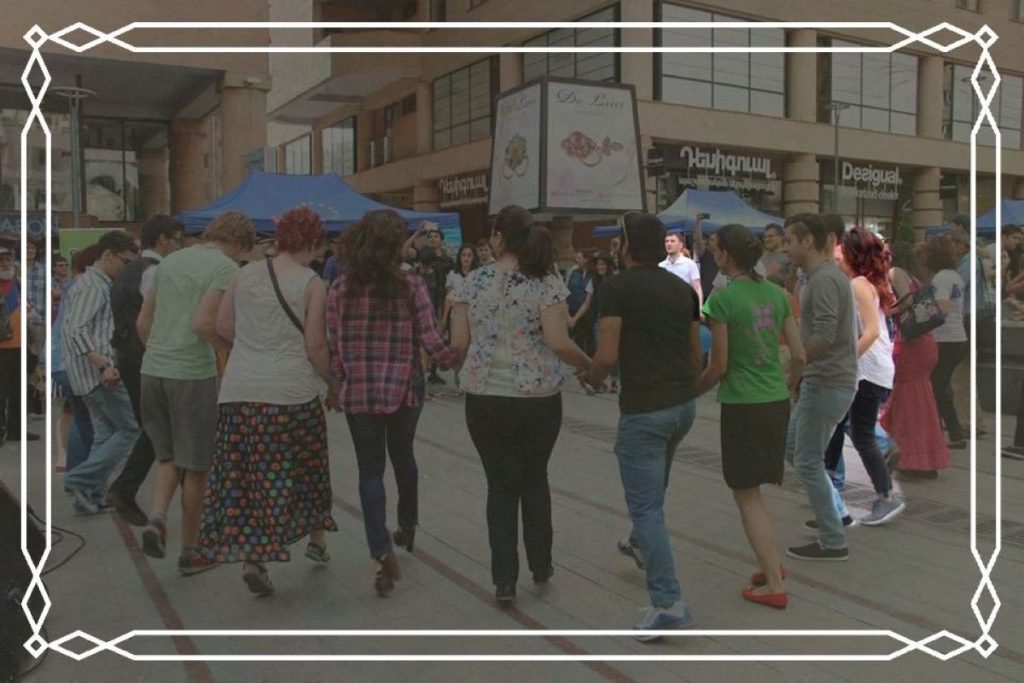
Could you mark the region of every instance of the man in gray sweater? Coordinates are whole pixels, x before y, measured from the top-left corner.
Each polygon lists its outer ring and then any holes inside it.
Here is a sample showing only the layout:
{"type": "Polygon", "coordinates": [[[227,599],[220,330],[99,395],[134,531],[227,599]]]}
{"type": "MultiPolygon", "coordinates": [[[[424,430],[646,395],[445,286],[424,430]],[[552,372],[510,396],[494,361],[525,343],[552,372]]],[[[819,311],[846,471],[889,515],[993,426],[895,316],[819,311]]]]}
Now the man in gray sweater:
{"type": "Polygon", "coordinates": [[[786,554],[797,559],[842,561],[847,559],[848,552],[843,523],[834,501],[832,486],[823,464],[823,453],[836,427],[849,409],[856,391],[858,370],[854,303],[849,280],[830,258],[829,228],[818,214],[800,214],[786,220],[785,245],[792,264],[806,273],[807,281],[801,291],[801,336],[807,355],[807,361],[796,402],[791,413],[787,446],[787,459],[800,477],[816,517],[820,540],[811,544],[789,548],[786,554]]]}

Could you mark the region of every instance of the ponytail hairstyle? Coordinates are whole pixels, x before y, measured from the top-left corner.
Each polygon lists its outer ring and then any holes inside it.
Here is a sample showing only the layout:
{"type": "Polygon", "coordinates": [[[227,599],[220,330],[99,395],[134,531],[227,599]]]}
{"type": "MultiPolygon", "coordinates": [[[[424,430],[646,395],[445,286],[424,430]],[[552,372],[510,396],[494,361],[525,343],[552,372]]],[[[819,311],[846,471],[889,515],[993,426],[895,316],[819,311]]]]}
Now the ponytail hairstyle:
{"type": "Polygon", "coordinates": [[[881,239],[863,227],[857,226],[844,233],[840,243],[844,260],[851,271],[857,276],[862,276],[870,282],[876,291],[883,309],[887,311],[896,302],[889,277],[891,261],[889,253],[881,239]]]}
{"type": "Polygon", "coordinates": [[[720,251],[725,251],[735,264],[756,282],[763,280],[761,275],[756,272],[755,268],[763,253],[764,249],[762,241],[749,229],[739,224],[729,224],[720,228],[717,232],[718,247],[720,251]]]}
{"type": "Polygon", "coordinates": [[[555,272],[555,258],[556,254],[552,237],[547,229],[534,223],[531,214],[520,206],[511,205],[503,208],[494,220],[493,233],[502,235],[504,250],[514,254],[518,262],[519,271],[528,278],[543,278],[555,272]]]}

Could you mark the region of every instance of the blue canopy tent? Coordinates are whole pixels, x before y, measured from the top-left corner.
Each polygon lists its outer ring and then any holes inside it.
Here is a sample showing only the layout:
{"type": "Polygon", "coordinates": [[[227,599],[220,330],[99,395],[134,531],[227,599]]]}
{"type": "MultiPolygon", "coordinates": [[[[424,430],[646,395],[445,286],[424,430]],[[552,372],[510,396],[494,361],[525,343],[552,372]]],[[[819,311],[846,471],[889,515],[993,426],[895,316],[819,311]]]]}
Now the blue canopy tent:
{"type": "MultiPolygon", "coordinates": [[[[758,210],[748,204],[733,191],[707,191],[686,189],[674,203],[658,214],[669,232],[688,232],[693,229],[695,216],[700,213],[710,214],[711,218],[701,222],[702,229],[712,233],[722,226],[735,223],[749,228],[759,233],[770,223],[782,224],[784,219],[758,210]]],[[[593,231],[593,237],[608,237],[617,234],[618,226],[598,226],[593,231]]]]}
{"type": "Polygon", "coordinates": [[[995,208],[977,219],[977,227],[980,234],[983,231],[993,234],[997,228],[1008,225],[1024,225],[1024,199],[1016,200],[1001,200],[1001,226],[996,226],[996,212],[995,208]]]}
{"type": "Polygon", "coordinates": [[[335,174],[313,175],[274,174],[253,171],[239,186],[203,208],[183,212],[178,215],[189,235],[202,232],[217,214],[227,211],[240,211],[249,216],[257,232],[267,233],[274,230],[274,220],[293,208],[304,205],[310,207],[319,214],[328,232],[337,232],[356,222],[369,210],[393,209],[410,223],[410,229],[415,229],[421,221],[434,221],[443,230],[456,230],[460,227],[458,213],[422,212],[393,208],[361,195],[335,174]]]}

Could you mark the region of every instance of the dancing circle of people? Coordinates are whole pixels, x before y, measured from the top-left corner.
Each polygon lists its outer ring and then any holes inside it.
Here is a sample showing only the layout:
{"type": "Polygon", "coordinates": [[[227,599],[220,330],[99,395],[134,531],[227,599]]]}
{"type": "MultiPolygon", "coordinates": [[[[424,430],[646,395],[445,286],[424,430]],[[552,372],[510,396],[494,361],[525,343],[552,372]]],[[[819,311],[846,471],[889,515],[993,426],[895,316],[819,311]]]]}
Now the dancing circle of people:
{"type": "Polygon", "coordinates": [[[267,565],[290,560],[291,547],[308,537],[303,554],[313,562],[329,562],[327,532],[335,532],[326,411],[345,414],[358,467],[358,487],[375,591],[388,597],[402,576],[396,547],[413,552],[419,518],[414,438],[429,384],[444,384],[436,369],[457,370],[456,393],[464,394],[466,426],[487,477],[486,515],[495,599],[503,605],[516,600],[520,514],[527,564],[536,585],[554,579],[552,512],[547,467],[562,425],[562,386],[574,380],[589,394],[616,392],[621,413],[614,449],[632,530],[616,547],[644,573],[650,602],[637,632],[684,628],[694,623],[678,581],[664,512],[673,458],[694,424],[699,396],[716,389],[720,410],[721,465],[759,569],[738,594],[750,602],[781,609],[787,607],[786,575],[762,484],[781,485],[787,461],[798,477],[815,515],[805,526],[817,539],[787,548],[785,555],[799,561],[847,561],[849,527],[885,525],[905,509],[891,472],[932,478],[949,465],[949,447],[964,447],[967,432],[959,421],[952,391],[953,374],[968,352],[964,281],[957,269],[963,240],[955,235],[891,247],[864,228],[846,229],[838,215],[800,214],[765,229],[763,239],[744,226],[727,224],[705,238],[697,222],[692,251],[654,215],[632,212],[622,216],[612,252],[576,256],[576,267],[560,276],[552,236],[525,208],[510,206],[497,213],[490,238],[450,254],[436,225],[423,225],[410,238],[405,221],[393,211],[373,211],[342,233],[321,277],[310,267],[326,245],[324,226],[311,208],[294,208],[277,221],[273,255],[238,267],[257,239],[251,221],[239,212],[220,214],[198,242],[185,248],[183,226],[171,216],[155,215],[141,228],[141,255],[134,236],[114,230],[77,255],[53,327],[53,385],[65,400],[66,487],[77,515],[91,515],[113,507],[128,523],[142,527],[142,550],[151,559],[167,557],[168,508],[179,487],[181,498],[179,572],[187,577],[226,563],[240,563],[247,590],[260,597],[275,592],[267,565]],[[842,450],[848,432],[876,493],[868,514],[856,518],[843,503],[842,450]],[[915,333],[895,320],[928,297],[936,324],[915,333]],[[397,528],[387,525],[384,473],[389,458],[397,484],[397,528]],[[134,499],[155,461],[151,507],[145,513],[134,499]]]}

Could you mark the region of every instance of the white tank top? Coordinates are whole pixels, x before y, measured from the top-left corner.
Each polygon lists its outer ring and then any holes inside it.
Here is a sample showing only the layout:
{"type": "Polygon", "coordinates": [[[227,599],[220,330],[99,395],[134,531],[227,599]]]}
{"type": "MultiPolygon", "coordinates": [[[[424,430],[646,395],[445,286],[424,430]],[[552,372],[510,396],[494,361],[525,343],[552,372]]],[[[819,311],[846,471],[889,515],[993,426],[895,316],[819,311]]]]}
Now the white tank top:
{"type": "MultiPolygon", "coordinates": [[[[879,298],[876,291],[873,298],[878,319],[879,336],[864,354],[858,360],[858,380],[866,380],[884,388],[892,389],[895,369],[893,358],[893,348],[889,332],[885,313],[881,307],[879,298]]],[[[858,334],[863,331],[864,325],[857,308],[858,334]]]]}

